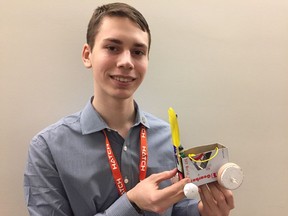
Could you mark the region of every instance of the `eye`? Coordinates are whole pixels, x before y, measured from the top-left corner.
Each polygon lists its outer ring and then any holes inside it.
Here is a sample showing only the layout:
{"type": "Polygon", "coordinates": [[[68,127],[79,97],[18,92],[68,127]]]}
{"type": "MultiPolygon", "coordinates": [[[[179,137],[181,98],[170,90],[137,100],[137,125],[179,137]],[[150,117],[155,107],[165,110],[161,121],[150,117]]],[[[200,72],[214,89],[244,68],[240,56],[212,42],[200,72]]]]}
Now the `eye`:
{"type": "Polygon", "coordinates": [[[105,47],[108,51],[113,53],[119,51],[119,50],[116,46],[110,45],[109,45],[105,47]]]}
{"type": "Polygon", "coordinates": [[[132,53],[137,56],[142,56],[147,54],[143,51],[141,50],[134,50],[132,53]]]}

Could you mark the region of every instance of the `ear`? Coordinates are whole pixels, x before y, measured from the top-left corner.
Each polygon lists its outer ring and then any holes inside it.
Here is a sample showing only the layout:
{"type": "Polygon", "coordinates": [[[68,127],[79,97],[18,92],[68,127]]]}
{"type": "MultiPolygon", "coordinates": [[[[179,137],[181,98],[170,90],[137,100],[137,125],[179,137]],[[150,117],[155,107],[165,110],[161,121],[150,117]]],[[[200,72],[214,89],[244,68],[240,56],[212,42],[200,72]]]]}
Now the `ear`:
{"type": "Polygon", "coordinates": [[[92,66],[90,58],[91,54],[91,50],[89,45],[88,44],[84,44],[82,51],[82,59],[83,63],[86,68],[91,68],[92,66]]]}

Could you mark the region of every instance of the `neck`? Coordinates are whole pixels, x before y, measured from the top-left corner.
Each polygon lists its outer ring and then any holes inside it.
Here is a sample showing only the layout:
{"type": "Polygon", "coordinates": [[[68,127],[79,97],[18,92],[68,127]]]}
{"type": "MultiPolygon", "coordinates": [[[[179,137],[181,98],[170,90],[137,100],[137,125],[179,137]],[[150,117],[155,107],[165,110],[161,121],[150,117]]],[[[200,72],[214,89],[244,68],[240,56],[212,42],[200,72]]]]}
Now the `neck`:
{"type": "Polygon", "coordinates": [[[119,134],[124,138],[126,137],[135,120],[135,111],[133,98],[126,99],[120,100],[99,100],[99,102],[95,96],[94,95],[93,103],[92,101],[93,106],[101,116],[111,129],[118,131],[119,134]]]}

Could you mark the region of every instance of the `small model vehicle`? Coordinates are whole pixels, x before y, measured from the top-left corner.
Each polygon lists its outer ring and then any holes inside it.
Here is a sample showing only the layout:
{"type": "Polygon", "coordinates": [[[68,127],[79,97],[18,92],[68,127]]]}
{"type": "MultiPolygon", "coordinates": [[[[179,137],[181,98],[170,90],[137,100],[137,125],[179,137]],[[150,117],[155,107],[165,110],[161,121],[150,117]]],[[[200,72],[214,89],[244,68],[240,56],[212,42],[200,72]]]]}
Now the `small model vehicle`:
{"type": "Polygon", "coordinates": [[[191,183],[186,184],[184,188],[184,193],[187,198],[194,199],[198,196],[198,186],[212,182],[218,181],[218,183],[227,189],[232,190],[237,189],[242,184],[244,177],[241,167],[236,164],[229,161],[228,153],[228,149],[223,145],[217,143],[215,144],[205,145],[192,148],[186,150],[181,146],[180,141],[180,136],[177,115],[173,109],[169,108],[168,112],[174,150],[177,163],[178,174],[178,178],[181,179],[185,177],[189,177],[191,179],[191,183]]]}

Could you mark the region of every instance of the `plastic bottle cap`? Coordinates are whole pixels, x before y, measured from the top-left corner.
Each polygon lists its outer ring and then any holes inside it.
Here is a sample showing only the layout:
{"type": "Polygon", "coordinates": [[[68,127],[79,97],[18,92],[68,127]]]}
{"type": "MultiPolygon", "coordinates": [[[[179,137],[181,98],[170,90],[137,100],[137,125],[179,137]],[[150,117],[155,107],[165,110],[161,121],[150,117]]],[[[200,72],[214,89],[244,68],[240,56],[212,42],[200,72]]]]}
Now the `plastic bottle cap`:
{"type": "Polygon", "coordinates": [[[217,179],[219,184],[228,189],[231,190],[237,189],[242,184],[244,177],[243,171],[242,170],[237,164],[233,163],[226,163],[219,169],[217,179]]]}

